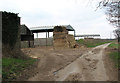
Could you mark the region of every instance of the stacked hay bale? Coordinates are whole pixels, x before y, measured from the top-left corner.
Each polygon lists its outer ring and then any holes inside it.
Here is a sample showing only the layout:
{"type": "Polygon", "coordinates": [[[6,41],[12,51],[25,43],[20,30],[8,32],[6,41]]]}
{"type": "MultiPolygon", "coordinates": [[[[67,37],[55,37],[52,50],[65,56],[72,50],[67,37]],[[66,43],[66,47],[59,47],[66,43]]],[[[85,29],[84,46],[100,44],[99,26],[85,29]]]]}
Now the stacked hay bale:
{"type": "Polygon", "coordinates": [[[68,34],[68,38],[67,36],[68,40],[70,49],[71,48],[75,48],[76,44],[76,42],[74,36],[70,34],[68,34]]]}
{"type": "Polygon", "coordinates": [[[69,35],[67,29],[66,31],[66,27],[62,26],[55,26],[54,29],[53,35],[54,39],[53,44],[54,48],[62,48],[60,49],[65,48],[74,48],[74,47],[76,43],[73,35],[69,35]]]}
{"type": "Polygon", "coordinates": [[[66,27],[62,26],[55,26],[54,29],[53,33],[54,41],[53,42],[54,48],[69,48],[69,43],[67,39],[68,34],[68,30],[67,32],[66,27]]]}

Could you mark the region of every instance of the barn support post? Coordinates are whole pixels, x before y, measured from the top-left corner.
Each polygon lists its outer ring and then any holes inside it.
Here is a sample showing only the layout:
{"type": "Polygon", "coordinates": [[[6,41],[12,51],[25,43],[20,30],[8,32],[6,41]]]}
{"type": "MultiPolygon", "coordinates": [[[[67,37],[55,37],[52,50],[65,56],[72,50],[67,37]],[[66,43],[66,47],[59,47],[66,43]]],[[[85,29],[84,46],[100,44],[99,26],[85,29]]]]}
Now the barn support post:
{"type": "Polygon", "coordinates": [[[38,33],[36,33],[37,35],[37,39],[38,37],[38,33]]]}
{"type": "Polygon", "coordinates": [[[47,46],[47,30],[46,32],[46,48],[47,46]]]}
{"type": "Polygon", "coordinates": [[[74,36],[75,38],[75,34],[76,34],[74,29],[74,36]]]}
{"type": "Polygon", "coordinates": [[[48,33],[48,39],[49,37],[49,31],[48,33]]]}

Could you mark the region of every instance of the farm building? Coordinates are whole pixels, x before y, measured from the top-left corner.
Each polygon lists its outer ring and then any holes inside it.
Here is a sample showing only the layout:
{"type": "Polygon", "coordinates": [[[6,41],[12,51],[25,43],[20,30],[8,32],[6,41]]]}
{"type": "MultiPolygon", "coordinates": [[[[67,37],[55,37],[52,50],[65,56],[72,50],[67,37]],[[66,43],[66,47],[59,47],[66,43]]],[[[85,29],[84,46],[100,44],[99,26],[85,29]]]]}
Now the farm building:
{"type": "MultiPolygon", "coordinates": [[[[51,37],[49,37],[49,33],[52,32],[50,33],[54,33],[54,27],[56,26],[41,26],[39,27],[31,27],[30,29],[32,32],[37,34],[37,38],[35,39],[34,40],[34,44],[35,46],[39,46],[50,45],[48,46],[53,45],[54,41],[53,43],[54,39],[53,37],[55,36],[51,37]],[[46,33],[46,38],[38,38],[38,34],[41,33],[46,33]]],[[[71,25],[60,25],[66,28],[65,29],[68,31],[73,31],[74,33],[74,37],[75,35],[75,31],[71,25]]],[[[68,33],[67,32],[67,34],[68,34],[68,33]]]]}
{"type": "Polygon", "coordinates": [[[75,35],[76,39],[78,36],[78,40],[80,36],[80,38],[89,39],[95,39],[96,36],[98,40],[99,38],[100,40],[100,34],[86,34],[82,35],[75,35]]]}
{"type": "Polygon", "coordinates": [[[21,38],[21,48],[23,48],[34,47],[34,35],[29,29],[26,25],[21,25],[21,34],[20,32],[21,38]]]}
{"type": "Polygon", "coordinates": [[[6,12],[0,12],[0,13],[2,16],[1,21],[2,19],[2,52],[3,56],[12,57],[19,57],[20,53],[20,16],[19,18],[18,14],[6,12]]]}

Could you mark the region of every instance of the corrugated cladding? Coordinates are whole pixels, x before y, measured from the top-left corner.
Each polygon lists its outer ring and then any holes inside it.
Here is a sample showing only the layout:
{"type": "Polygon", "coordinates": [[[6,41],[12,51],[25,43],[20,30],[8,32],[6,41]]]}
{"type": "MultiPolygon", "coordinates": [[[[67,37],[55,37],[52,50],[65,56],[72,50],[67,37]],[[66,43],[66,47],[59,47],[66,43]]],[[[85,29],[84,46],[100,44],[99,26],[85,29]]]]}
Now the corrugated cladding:
{"type": "MultiPolygon", "coordinates": [[[[54,27],[56,26],[41,26],[39,27],[31,27],[30,29],[33,33],[36,32],[53,32],[54,31],[54,27]]],[[[73,27],[70,25],[58,25],[61,26],[67,27],[65,28],[69,31],[74,31],[73,27]]]]}

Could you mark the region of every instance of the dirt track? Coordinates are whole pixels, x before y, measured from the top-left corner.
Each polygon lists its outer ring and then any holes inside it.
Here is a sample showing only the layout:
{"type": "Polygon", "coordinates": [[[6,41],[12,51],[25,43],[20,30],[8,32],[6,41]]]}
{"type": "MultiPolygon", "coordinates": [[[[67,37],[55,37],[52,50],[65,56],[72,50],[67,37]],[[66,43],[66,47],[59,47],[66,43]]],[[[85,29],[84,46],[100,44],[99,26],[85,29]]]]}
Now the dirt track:
{"type": "MultiPolygon", "coordinates": [[[[107,71],[105,66],[104,63],[104,59],[103,59],[105,55],[104,52],[105,48],[110,44],[104,44],[91,49],[74,49],[58,50],[48,49],[47,51],[41,50],[37,48],[30,50],[31,54],[33,54],[29,56],[36,57],[40,58],[40,61],[38,65],[38,73],[35,75],[29,78],[28,81],[111,81],[111,79],[109,79],[109,76],[106,72],[107,71]],[[89,51],[86,51],[87,50],[89,51]]],[[[118,80],[116,79],[112,79],[112,81],[114,80],[118,80]]]]}
{"type": "Polygon", "coordinates": [[[38,64],[38,68],[36,69],[39,70],[35,72],[38,74],[34,74],[36,75],[30,77],[28,80],[31,81],[51,81],[55,80],[55,76],[56,72],[62,69],[74,61],[79,57],[87,50],[89,49],[82,47],[82,49],[76,48],[78,49],[67,49],[55,50],[51,47],[37,47],[35,48],[30,48],[22,49],[23,52],[30,56],[34,58],[39,58],[40,60],[38,64]]]}
{"type": "Polygon", "coordinates": [[[105,67],[104,66],[103,58],[104,54],[104,48],[105,48],[110,44],[106,44],[104,45],[99,46],[95,48],[94,48],[80,57],[72,63],[67,66],[63,69],[59,71],[56,75],[58,78],[56,78],[56,81],[65,81],[63,80],[70,81],[107,81],[109,80],[109,76],[107,76],[105,67]]]}

